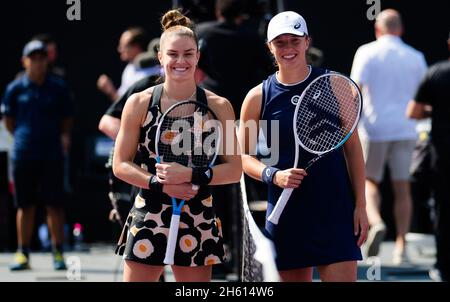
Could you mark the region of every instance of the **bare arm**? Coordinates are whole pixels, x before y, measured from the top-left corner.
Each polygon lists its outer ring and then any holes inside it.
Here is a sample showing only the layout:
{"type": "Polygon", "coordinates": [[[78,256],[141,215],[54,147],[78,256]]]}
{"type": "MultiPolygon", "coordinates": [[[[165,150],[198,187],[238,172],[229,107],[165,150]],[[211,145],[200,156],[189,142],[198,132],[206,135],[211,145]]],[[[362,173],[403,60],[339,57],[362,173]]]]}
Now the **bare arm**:
{"type": "MultiPolygon", "coordinates": [[[[241,176],[242,171],[242,167],[239,144],[237,142],[235,127],[235,118],[233,109],[230,103],[225,99],[207,91],[208,103],[209,107],[215,112],[222,127],[221,149],[219,151],[221,163],[213,167],[213,177],[208,185],[220,185],[234,183],[238,182],[241,176]]],[[[192,168],[186,167],[176,163],[164,163],[156,165],[156,170],[159,181],[164,184],[173,184],[173,185],[190,182],[192,178],[192,168]]]]}
{"type": "Polygon", "coordinates": [[[347,166],[355,198],[354,225],[354,233],[355,235],[359,234],[358,246],[360,246],[367,240],[368,220],[366,210],[365,187],[365,168],[363,155],[358,133],[356,130],[344,145],[344,150],[347,166]]]}
{"type": "Polygon", "coordinates": [[[221,97],[220,97],[208,92],[208,103],[217,116],[222,125],[223,134],[222,137],[222,150],[220,158],[222,163],[214,167],[213,168],[213,177],[209,185],[219,185],[239,182],[242,172],[242,164],[241,160],[240,149],[236,135],[235,122],[235,115],[232,107],[229,101],[221,97]]]}
{"type": "Polygon", "coordinates": [[[116,101],[118,97],[117,90],[111,80],[107,75],[102,74],[98,79],[97,81],[97,85],[98,89],[108,96],[112,102],[116,101]]]}
{"type": "Polygon", "coordinates": [[[65,154],[68,154],[70,149],[71,141],[71,130],[73,126],[73,118],[67,118],[63,119],[61,127],[61,139],[63,147],[65,154]]]}
{"type": "Polygon", "coordinates": [[[135,186],[147,189],[151,174],[133,163],[139,141],[140,125],[142,124],[146,110],[145,106],[146,102],[141,100],[139,94],[135,95],[132,95],[125,105],[123,112],[119,131],[117,136],[113,160],[113,171],[116,177],[135,186]]]}
{"type": "MultiPolygon", "coordinates": [[[[258,141],[259,120],[262,102],[262,85],[259,85],[251,90],[245,98],[241,111],[241,125],[239,129],[239,138],[242,146],[242,154],[243,168],[246,174],[255,179],[262,181],[261,176],[263,171],[267,166],[261,162],[252,154],[256,149],[256,145],[258,141]],[[248,130],[252,128],[252,124],[256,124],[256,130],[250,131],[248,130]]],[[[303,179],[308,174],[302,169],[293,168],[276,172],[273,181],[274,184],[282,188],[297,188],[303,179]]]]}
{"type": "Polygon", "coordinates": [[[114,140],[116,140],[120,127],[120,123],[121,123],[120,119],[114,117],[109,115],[103,115],[100,121],[98,126],[99,130],[109,137],[114,140]]]}
{"type": "Polygon", "coordinates": [[[238,134],[241,148],[243,169],[246,174],[255,179],[261,181],[261,176],[262,172],[266,166],[256,158],[254,153],[258,139],[259,127],[259,119],[261,110],[262,96],[262,85],[259,85],[251,90],[247,95],[241,107],[241,117],[239,130],[238,134]]]}
{"type": "Polygon", "coordinates": [[[411,119],[423,119],[431,116],[432,107],[429,105],[421,103],[416,102],[415,100],[411,100],[408,104],[406,112],[406,116],[411,119]]]}
{"type": "Polygon", "coordinates": [[[16,122],[15,118],[10,117],[6,116],[5,119],[5,124],[6,128],[11,135],[14,135],[14,131],[16,127],[16,122]]]}
{"type": "MultiPolygon", "coordinates": [[[[144,92],[132,95],[126,103],[123,111],[120,128],[117,136],[113,160],[113,171],[115,176],[128,183],[141,188],[149,189],[149,181],[152,175],[149,172],[134,164],[133,160],[135,156],[139,140],[140,128],[144,121],[148,107],[149,99],[148,94],[144,92]]],[[[172,197],[188,200],[194,197],[198,193],[190,184],[184,183],[175,185],[167,184],[163,185],[162,191],[172,197]]]]}
{"type": "Polygon", "coordinates": [[[356,201],[356,205],[366,206],[365,191],[365,167],[361,144],[359,138],[358,132],[356,130],[350,137],[344,145],[344,151],[350,178],[352,183],[353,192],[354,192],[356,201]]]}

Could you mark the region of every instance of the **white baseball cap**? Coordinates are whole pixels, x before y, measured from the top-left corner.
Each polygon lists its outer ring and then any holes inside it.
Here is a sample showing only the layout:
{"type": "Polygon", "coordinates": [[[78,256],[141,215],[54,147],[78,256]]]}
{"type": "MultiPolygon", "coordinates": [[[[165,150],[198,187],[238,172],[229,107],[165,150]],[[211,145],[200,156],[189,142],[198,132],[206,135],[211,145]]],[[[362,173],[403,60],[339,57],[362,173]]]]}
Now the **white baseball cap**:
{"type": "Polygon", "coordinates": [[[270,42],[274,39],[280,35],[285,34],[293,34],[298,36],[302,36],[308,35],[307,25],[305,20],[302,16],[297,13],[293,11],[286,11],[278,14],[273,17],[270,21],[268,25],[267,36],[267,41],[270,42]]]}

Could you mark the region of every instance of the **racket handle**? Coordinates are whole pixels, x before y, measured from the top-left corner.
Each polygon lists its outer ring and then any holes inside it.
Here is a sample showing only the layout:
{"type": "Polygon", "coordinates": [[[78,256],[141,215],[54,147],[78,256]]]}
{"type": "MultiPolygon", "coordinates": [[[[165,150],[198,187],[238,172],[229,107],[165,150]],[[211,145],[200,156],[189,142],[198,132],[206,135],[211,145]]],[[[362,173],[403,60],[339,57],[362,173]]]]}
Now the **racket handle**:
{"type": "Polygon", "coordinates": [[[180,215],[173,214],[171,218],[171,220],[168,238],[164,262],[165,264],[172,265],[174,264],[174,255],[177,242],[178,232],[180,220],[180,215]]]}
{"type": "Polygon", "coordinates": [[[284,189],[271,213],[268,218],[269,219],[267,220],[276,225],[279,221],[279,219],[294,189],[290,188],[288,189],[284,189]]]}

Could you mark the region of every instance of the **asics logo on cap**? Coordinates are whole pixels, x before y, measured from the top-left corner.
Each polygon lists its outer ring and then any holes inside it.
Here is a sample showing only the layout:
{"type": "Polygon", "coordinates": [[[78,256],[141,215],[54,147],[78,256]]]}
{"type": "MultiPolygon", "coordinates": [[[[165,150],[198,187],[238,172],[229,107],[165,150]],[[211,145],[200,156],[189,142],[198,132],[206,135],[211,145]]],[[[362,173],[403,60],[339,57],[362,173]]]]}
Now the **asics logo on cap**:
{"type": "Polygon", "coordinates": [[[294,29],[299,29],[301,27],[301,23],[298,23],[294,25],[294,29]]]}

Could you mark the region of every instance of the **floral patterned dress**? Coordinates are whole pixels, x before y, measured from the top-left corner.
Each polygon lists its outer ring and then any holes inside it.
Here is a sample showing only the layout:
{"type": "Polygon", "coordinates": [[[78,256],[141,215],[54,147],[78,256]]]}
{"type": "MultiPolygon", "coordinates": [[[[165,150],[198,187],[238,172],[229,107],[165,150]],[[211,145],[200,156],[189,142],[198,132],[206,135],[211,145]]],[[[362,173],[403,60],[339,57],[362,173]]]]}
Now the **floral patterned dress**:
{"type": "MultiPolygon", "coordinates": [[[[116,249],[116,254],[122,255],[124,259],[150,265],[163,265],[172,212],[172,204],[171,199],[168,195],[145,189],[141,189],[128,216],[116,249]]],[[[202,266],[222,263],[225,259],[222,231],[220,219],[215,216],[210,188],[206,186],[200,188],[198,194],[192,199],[186,202],[182,209],[174,261],[174,265],[181,266],[202,266]]],[[[159,121],[162,115],[158,101],[156,105],[150,104],[145,122],[141,128],[138,148],[142,156],[141,167],[153,174],[155,173],[156,156],[154,139],[159,121]]]]}

